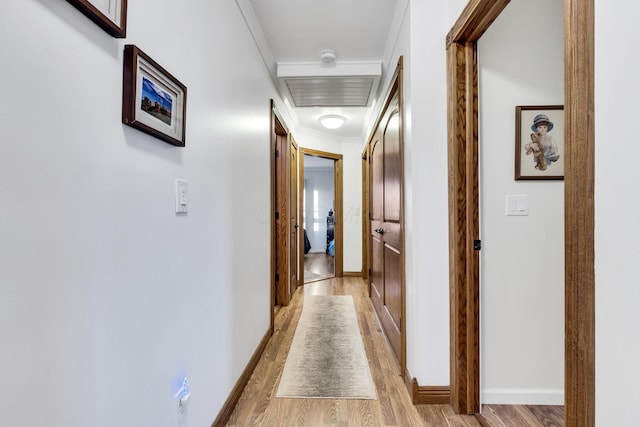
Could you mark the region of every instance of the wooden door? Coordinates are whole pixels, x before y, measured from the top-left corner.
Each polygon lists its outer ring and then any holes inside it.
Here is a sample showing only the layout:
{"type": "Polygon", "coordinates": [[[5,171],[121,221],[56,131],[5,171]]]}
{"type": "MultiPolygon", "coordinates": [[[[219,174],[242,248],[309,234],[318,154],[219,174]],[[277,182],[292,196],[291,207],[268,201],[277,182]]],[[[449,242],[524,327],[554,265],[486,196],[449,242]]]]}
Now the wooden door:
{"type": "Polygon", "coordinates": [[[370,145],[371,211],[371,297],[386,334],[404,372],[404,336],[403,332],[404,316],[403,262],[402,207],[402,159],[400,115],[397,90],[389,102],[370,145]]]}
{"type": "Polygon", "coordinates": [[[290,296],[295,291],[298,285],[299,281],[300,250],[299,241],[299,207],[298,198],[299,194],[298,183],[298,147],[292,137],[290,147],[289,168],[290,174],[289,178],[290,182],[289,189],[289,213],[290,217],[289,230],[290,241],[289,242],[289,276],[290,296]]]}
{"type": "Polygon", "coordinates": [[[291,199],[290,194],[291,179],[290,152],[290,135],[272,102],[272,127],[271,132],[272,166],[272,269],[272,295],[271,299],[273,306],[285,306],[289,304],[291,289],[289,285],[291,271],[290,260],[291,255],[290,216],[291,199]]]}

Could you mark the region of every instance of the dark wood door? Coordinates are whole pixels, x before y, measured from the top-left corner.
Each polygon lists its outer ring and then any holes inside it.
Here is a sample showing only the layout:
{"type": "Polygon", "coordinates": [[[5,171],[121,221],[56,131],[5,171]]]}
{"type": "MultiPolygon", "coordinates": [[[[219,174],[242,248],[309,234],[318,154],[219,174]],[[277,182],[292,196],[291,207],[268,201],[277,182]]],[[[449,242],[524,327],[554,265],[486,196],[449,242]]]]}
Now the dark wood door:
{"type": "Polygon", "coordinates": [[[403,245],[401,221],[402,215],[402,172],[400,118],[396,95],[391,101],[379,124],[374,138],[371,143],[370,171],[371,177],[371,259],[371,297],[386,334],[399,361],[403,361],[402,346],[403,305],[404,299],[402,281],[403,259],[403,245]]]}

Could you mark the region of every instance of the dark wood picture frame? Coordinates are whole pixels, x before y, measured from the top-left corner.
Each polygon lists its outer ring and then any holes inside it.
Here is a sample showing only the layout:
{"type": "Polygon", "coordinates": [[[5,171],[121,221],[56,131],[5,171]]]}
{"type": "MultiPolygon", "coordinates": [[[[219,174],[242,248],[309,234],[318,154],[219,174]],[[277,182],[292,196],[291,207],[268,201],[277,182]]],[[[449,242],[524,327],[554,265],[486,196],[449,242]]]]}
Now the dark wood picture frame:
{"type": "Polygon", "coordinates": [[[564,180],[564,156],[565,152],[564,135],[564,105],[544,105],[542,106],[515,106],[515,180],[564,180]],[[545,126],[548,131],[543,128],[542,133],[538,132],[536,124],[545,126]]]}
{"type": "Polygon", "coordinates": [[[125,45],[124,53],[123,80],[122,123],[135,128],[176,146],[185,147],[187,87],[183,84],[135,45],[125,45]]]}
{"type": "Polygon", "coordinates": [[[113,14],[106,13],[97,7],[92,0],[66,0],[79,10],[96,24],[109,34],[116,38],[126,38],[127,9],[127,0],[113,0],[113,14]]]}

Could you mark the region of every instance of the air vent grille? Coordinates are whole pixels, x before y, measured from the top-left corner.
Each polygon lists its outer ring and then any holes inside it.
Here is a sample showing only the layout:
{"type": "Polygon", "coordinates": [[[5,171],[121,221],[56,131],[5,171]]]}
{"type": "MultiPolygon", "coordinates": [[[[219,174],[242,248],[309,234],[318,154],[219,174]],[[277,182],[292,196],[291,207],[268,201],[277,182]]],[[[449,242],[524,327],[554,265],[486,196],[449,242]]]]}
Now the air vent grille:
{"type": "Polygon", "coordinates": [[[368,105],[371,92],[376,79],[372,77],[319,77],[317,78],[286,78],[285,83],[290,93],[295,106],[298,107],[365,107],[368,105]]]}

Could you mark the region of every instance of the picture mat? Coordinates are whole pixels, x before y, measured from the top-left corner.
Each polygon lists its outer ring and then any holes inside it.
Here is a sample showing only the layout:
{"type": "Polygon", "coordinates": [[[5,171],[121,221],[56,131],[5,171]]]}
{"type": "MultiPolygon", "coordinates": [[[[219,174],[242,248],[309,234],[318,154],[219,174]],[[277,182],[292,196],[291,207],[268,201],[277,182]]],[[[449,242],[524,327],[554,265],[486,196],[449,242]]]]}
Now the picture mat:
{"type": "Polygon", "coordinates": [[[146,61],[138,55],[135,109],[135,120],[164,133],[178,140],[182,140],[182,116],[184,99],[182,91],[178,88],[170,81],[166,79],[159,73],[146,61]],[[166,123],[142,110],[141,108],[142,98],[142,81],[143,77],[149,79],[172,97],[174,101],[172,108],[172,116],[171,125],[167,125],[166,123]]]}
{"type": "Polygon", "coordinates": [[[86,0],[90,3],[97,9],[112,21],[118,26],[122,25],[121,24],[121,12],[122,2],[119,0],[86,0]]]}

